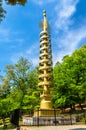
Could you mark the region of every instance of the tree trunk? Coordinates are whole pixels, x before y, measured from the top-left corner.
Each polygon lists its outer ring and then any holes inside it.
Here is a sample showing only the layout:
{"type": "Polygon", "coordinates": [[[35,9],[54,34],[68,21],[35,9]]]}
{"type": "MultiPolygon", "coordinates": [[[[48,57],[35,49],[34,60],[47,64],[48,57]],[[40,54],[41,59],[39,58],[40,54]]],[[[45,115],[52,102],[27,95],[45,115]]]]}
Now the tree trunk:
{"type": "Polygon", "coordinates": [[[19,117],[20,109],[15,109],[12,113],[10,118],[10,122],[15,126],[18,127],[19,125],[19,117]]]}
{"type": "Polygon", "coordinates": [[[83,107],[80,102],[79,105],[82,111],[83,111],[83,107]]]}
{"type": "Polygon", "coordinates": [[[3,114],[2,121],[3,119],[3,124],[4,128],[8,128],[7,127],[5,120],[5,116],[3,114]]]}

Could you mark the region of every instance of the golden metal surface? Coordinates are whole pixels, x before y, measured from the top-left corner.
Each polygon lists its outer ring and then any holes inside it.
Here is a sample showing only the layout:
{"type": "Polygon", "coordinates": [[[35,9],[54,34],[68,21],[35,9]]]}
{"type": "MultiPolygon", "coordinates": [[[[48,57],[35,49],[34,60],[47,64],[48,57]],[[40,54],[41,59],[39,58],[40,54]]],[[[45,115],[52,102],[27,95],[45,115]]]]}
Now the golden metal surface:
{"type": "Polygon", "coordinates": [[[41,23],[41,29],[44,31],[48,30],[49,26],[46,16],[46,11],[44,9],[43,13],[44,19],[41,23]]]}
{"type": "MultiPolygon", "coordinates": [[[[53,78],[52,73],[52,56],[51,43],[49,31],[48,32],[49,26],[48,21],[46,17],[46,12],[44,9],[43,14],[44,18],[41,24],[42,33],[41,31],[40,36],[40,49],[39,64],[39,81],[38,85],[39,87],[43,87],[43,92],[40,97],[41,98],[40,109],[40,115],[42,114],[43,116],[43,112],[41,111],[42,109],[45,110],[45,114],[47,109],[48,110],[50,110],[48,111],[52,110],[52,106],[51,97],[49,90],[50,87],[54,87],[52,85],[52,78],[53,80],[52,76],[53,78]]],[[[50,115],[49,113],[48,117],[50,115]]]]}

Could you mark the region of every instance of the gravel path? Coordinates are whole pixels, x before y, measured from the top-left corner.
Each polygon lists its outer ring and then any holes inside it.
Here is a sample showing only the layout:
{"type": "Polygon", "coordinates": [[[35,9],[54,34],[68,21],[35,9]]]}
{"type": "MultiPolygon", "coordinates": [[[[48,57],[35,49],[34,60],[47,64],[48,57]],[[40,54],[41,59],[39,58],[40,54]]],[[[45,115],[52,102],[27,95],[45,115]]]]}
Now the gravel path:
{"type": "MultiPolygon", "coordinates": [[[[23,130],[86,130],[86,125],[69,125],[67,126],[49,126],[35,127],[29,127],[23,130]]],[[[21,129],[20,128],[20,130],[21,130],[21,129]]]]}

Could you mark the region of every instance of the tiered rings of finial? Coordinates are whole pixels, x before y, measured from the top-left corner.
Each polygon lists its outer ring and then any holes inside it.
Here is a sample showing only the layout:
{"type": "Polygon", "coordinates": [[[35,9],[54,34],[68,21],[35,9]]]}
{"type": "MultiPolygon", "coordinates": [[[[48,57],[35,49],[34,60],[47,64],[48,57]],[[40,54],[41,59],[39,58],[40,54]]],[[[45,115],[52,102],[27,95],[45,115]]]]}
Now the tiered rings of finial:
{"type": "Polygon", "coordinates": [[[51,81],[52,75],[52,61],[51,46],[51,42],[49,34],[47,31],[42,31],[40,34],[40,50],[39,65],[39,81],[40,81],[38,85],[39,86],[44,88],[45,89],[46,87],[46,90],[43,91],[47,91],[48,88],[51,87],[52,83],[52,79],[51,81]]]}

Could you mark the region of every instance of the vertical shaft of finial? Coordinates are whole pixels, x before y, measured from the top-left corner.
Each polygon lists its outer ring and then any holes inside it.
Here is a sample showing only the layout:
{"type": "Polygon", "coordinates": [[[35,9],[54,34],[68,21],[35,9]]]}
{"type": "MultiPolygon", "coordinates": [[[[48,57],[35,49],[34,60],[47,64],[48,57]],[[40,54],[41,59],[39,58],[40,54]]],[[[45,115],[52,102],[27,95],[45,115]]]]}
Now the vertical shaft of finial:
{"type": "Polygon", "coordinates": [[[43,13],[44,18],[43,25],[43,30],[46,31],[48,27],[48,22],[46,16],[46,10],[44,10],[43,13]]]}

